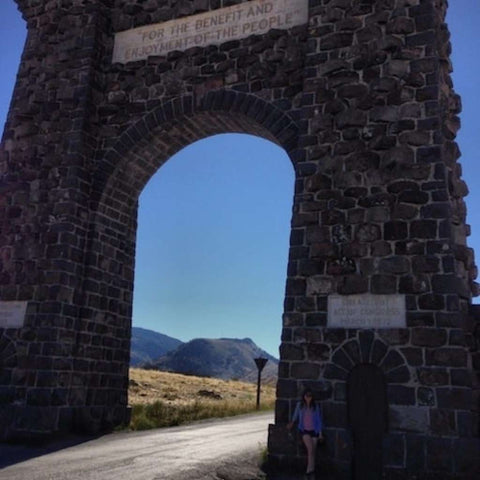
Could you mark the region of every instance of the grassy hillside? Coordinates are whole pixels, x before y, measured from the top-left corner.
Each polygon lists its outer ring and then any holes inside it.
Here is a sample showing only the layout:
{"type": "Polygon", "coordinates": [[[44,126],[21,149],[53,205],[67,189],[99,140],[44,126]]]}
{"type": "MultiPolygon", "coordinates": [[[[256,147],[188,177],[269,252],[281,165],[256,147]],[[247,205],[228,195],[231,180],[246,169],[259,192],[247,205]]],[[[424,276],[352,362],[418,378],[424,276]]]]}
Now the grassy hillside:
{"type": "MultiPolygon", "coordinates": [[[[184,424],[196,420],[217,417],[223,417],[256,411],[256,384],[230,380],[223,380],[215,378],[198,377],[167,372],[130,368],[129,403],[132,407],[132,418],[129,428],[139,430],[184,424]]],[[[275,386],[262,383],[261,394],[261,410],[273,409],[275,398],[275,386]]]]}

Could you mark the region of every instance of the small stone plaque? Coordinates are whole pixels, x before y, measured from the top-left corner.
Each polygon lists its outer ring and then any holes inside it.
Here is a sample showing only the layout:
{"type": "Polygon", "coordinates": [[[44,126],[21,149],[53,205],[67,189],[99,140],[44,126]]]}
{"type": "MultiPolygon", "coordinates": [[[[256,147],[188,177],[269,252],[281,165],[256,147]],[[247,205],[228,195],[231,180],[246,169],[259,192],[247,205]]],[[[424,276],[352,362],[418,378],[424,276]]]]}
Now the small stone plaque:
{"type": "Polygon", "coordinates": [[[145,26],[117,33],[114,39],[113,63],[125,63],[142,60],[152,56],[164,56],[173,51],[183,51],[192,47],[204,47],[210,45],[219,45],[228,41],[237,40],[253,35],[261,35],[272,29],[287,29],[308,23],[308,0],[254,0],[247,2],[191,16],[180,18],[162,23],[145,26]]]}
{"type": "Polygon", "coordinates": [[[328,301],[327,328],[375,328],[379,329],[394,328],[406,328],[406,306],[405,295],[397,294],[385,295],[363,294],[357,294],[355,295],[329,295],[328,301]]]}
{"type": "Polygon", "coordinates": [[[26,311],[28,303],[27,301],[0,301],[0,328],[22,328],[24,325],[26,311]]]}

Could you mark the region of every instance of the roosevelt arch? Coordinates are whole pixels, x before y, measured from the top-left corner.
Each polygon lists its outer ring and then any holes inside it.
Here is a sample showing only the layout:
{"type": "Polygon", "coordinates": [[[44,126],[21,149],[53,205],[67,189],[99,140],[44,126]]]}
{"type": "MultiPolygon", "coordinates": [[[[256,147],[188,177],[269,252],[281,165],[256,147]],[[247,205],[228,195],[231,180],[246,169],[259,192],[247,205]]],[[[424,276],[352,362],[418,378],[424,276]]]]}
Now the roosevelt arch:
{"type": "MultiPolygon", "coordinates": [[[[195,141],[215,134],[232,132],[253,134],[270,140],[284,148],[291,159],[295,154],[296,137],[298,130],[294,121],[277,109],[261,99],[243,93],[217,91],[209,93],[200,107],[192,108],[191,97],[181,98],[165,104],[127,130],[105,156],[102,166],[95,175],[96,182],[91,196],[92,210],[87,251],[90,252],[85,265],[85,279],[83,297],[88,305],[99,305],[104,307],[104,314],[78,320],[82,329],[97,331],[115,326],[117,337],[109,340],[116,348],[115,359],[124,358],[124,369],[112,371],[112,366],[105,362],[99,363],[97,371],[86,374],[83,382],[85,386],[98,385],[103,374],[112,374],[117,376],[116,386],[122,386],[116,393],[126,403],[126,384],[130,343],[136,231],[136,217],[138,196],[147,182],[163,163],[182,148],[195,141]],[[102,281],[96,281],[100,256],[104,271],[102,281]],[[110,303],[104,305],[102,295],[109,291],[110,303]],[[112,295],[116,295],[117,300],[112,300],[112,295]]],[[[106,393],[94,388],[87,396],[102,398],[106,393]]]]}
{"type": "MultiPolygon", "coordinates": [[[[475,379],[479,357],[470,340],[479,316],[471,300],[478,292],[473,251],[467,247],[468,228],[463,198],[467,194],[455,141],[461,106],[452,84],[446,0],[383,0],[359,2],[352,0],[261,0],[300,8],[299,25],[197,48],[119,65],[112,59],[117,33],[172,20],[187,25],[190,15],[222,16],[225,7],[245,8],[247,0],[112,0],[78,0],[60,1],[16,0],[30,28],[0,154],[5,205],[2,227],[1,302],[21,301],[28,311],[17,327],[0,332],[13,346],[1,351],[16,358],[18,369],[5,389],[0,414],[4,437],[46,435],[84,425],[93,430],[120,424],[125,419],[129,324],[132,288],[136,199],[143,185],[163,161],[191,140],[222,131],[252,132],[251,117],[261,137],[277,140],[295,165],[296,184],[285,298],[275,422],[269,429],[269,460],[281,471],[295,459],[283,431],[300,386],[308,381],[320,388],[337,347],[366,326],[332,315],[329,300],[358,298],[378,309],[386,297],[403,303],[396,338],[388,316],[368,322],[371,335],[389,329],[388,343],[401,352],[412,375],[401,377],[390,395],[395,404],[397,429],[387,437],[382,474],[398,476],[421,475],[467,480],[478,477],[478,384],[475,379]],[[205,120],[186,129],[179,125],[196,118],[205,120]]],[[[328,426],[337,432],[329,456],[340,478],[349,478],[345,470],[347,425],[344,392],[340,386],[327,401],[328,426]]]]}

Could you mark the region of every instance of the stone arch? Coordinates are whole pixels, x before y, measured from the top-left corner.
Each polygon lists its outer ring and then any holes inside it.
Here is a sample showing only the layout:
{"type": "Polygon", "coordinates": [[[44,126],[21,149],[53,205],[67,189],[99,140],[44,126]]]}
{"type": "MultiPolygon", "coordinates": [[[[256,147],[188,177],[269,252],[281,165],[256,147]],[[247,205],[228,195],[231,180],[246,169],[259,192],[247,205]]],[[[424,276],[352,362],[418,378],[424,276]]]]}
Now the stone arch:
{"type": "MultiPolygon", "coordinates": [[[[248,133],[263,137],[283,147],[293,160],[298,140],[298,128],[295,122],[279,108],[254,95],[231,91],[216,90],[208,93],[200,99],[185,96],[166,102],[124,131],[113,145],[102,157],[94,174],[90,198],[90,210],[82,291],[84,307],[78,324],[81,331],[102,333],[102,346],[95,344],[93,337],[81,346],[79,354],[91,367],[80,375],[78,380],[82,385],[79,402],[85,402],[89,405],[101,405],[105,396],[115,399],[116,404],[127,405],[128,361],[129,362],[136,239],[138,198],[146,183],[167,160],[182,148],[198,140],[220,133],[248,133]],[[99,387],[103,376],[109,376],[112,380],[108,387],[99,387]]],[[[106,408],[101,421],[107,424],[119,422],[108,418],[113,412],[106,408]]],[[[81,415],[92,416],[93,408],[87,406],[81,415]]]]}
{"type": "MultiPolygon", "coordinates": [[[[107,284],[126,289],[124,297],[130,298],[128,291],[132,289],[133,275],[132,261],[135,250],[137,199],[145,184],[168,159],[184,147],[198,140],[220,133],[246,133],[262,137],[284,148],[294,166],[299,135],[299,127],[293,119],[274,104],[252,94],[221,89],[208,92],[200,98],[190,95],[175,98],[166,102],[125,130],[111,147],[105,152],[94,173],[90,197],[90,212],[87,252],[97,251],[100,256],[109,258],[101,268],[108,271],[110,278],[107,284]],[[128,272],[119,272],[124,268],[120,263],[125,264],[128,272]],[[119,281],[119,274],[126,280],[119,281]]],[[[98,257],[91,256],[86,259],[86,279],[92,279],[100,267],[98,257]]],[[[88,280],[85,296],[91,288],[98,291],[98,285],[88,280]]],[[[128,306],[128,299],[122,309],[124,315],[128,306]]]]}
{"type": "Polygon", "coordinates": [[[345,385],[350,371],[356,366],[362,364],[372,364],[379,367],[384,373],[387,385],[398,383],[404,384],[409,382],[411,378],[410,370],[406,361],[402,353],[380,338],[376,332],[368,330],[358,330],[356,336],[346,340],[332,352],[330,361],[325,365],[324,378],[334,383],[338,383],[345,385]]]}
{"type": "Polygon", "coordinates": [[[299,133],[299,128],[292,118],[276,106],[252,94],[221,89],[210,91],[201,98],[197,98],[193,95],[187,95],[167,101],[125,130],[114,144],[106,153],[95,173],[91,196],[93,207],[100,201],[116,171],[127,172],[138,175],[130,175],[129,180],[135,180],[139,191],[163,163],[182,148],[195,141],[220,133],[247,133],[260,136],[277,144],[284,148],[291,159],[297,146],[299,133]]]}

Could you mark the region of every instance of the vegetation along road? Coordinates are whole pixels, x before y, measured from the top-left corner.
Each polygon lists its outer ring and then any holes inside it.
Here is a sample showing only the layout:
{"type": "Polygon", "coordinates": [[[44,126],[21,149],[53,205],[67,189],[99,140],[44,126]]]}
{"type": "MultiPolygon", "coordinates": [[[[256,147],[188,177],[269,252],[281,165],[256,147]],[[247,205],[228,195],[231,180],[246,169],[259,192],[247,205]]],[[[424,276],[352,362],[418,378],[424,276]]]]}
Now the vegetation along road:
{"type": "Polygon", "coordinates": [[[273,413],[263,413],[237,416],[226,419],[204,421],[186,426],[152,430],[140,432],[118,432],[69,446],[65,444],[41,448],[30,448],[12,445],[0,444],[0,480],[19,480],[32,479],[39,480],[117,480],[121,479],[136,480],[181,480],[219,478],[213,471],[223,468],[227,469],[239,459],[255,456],[259,459],[262,451],[266,447],[268,424],[273,422],[273,413]]]}

